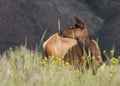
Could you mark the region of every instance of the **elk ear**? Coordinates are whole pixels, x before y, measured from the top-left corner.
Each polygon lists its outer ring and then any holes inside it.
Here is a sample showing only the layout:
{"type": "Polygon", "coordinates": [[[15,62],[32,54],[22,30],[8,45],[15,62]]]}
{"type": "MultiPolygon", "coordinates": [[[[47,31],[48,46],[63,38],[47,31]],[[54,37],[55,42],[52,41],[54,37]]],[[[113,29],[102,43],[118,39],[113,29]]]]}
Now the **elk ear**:
{"type": "Polygon", "coordinates": [[[82,28],[80,29],[84,28],[84,23],[76,17],[75,18],[76,22],[76,26],[82,28]]]}

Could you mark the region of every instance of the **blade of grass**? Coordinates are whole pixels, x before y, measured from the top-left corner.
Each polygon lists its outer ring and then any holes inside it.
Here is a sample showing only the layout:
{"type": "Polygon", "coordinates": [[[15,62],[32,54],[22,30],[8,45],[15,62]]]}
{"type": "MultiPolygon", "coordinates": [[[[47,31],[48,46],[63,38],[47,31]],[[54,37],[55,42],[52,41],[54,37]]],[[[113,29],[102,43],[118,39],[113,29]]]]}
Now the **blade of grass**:
{"type": "Polygon", "coordinates": [[[60,35],[60,19],[58,19],[58,32],[60,35]]]}

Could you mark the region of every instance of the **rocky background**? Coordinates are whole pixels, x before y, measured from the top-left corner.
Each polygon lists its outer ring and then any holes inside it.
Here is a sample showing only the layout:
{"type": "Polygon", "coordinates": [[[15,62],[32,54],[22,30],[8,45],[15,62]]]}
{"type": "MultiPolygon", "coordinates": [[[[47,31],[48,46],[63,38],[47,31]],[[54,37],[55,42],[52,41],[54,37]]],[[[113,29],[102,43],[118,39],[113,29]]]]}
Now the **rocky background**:
{"type": "Polygon", "coordinates": [[[34,49],[36,48],[36,44],[40,45],[40,40],[45,30],[46,31],[47,29],[47,32],[44,39],[45,40],[52,34],[58,31],[57,22],[59,18],[61,21],[61,29],[64,29],[73,24],[74,24],[74,16],[75,16],[83,20],[86,24],[89,30],[92,37],[92,38],[97,39],[98,37],[99,41],[99,44],[101,48],[101,50],[105,49],[108,50],[112,49],[113,45],[115,46],[115,55],[120,55],[120,1],[118,0],[0,0],[0,50],[1,52],[6,50],[10,48],[10,47],[14,48],[22,44],[23,46],[25,43],[25,41],[27,41],[27,45],[29,49],[34,49]]]}

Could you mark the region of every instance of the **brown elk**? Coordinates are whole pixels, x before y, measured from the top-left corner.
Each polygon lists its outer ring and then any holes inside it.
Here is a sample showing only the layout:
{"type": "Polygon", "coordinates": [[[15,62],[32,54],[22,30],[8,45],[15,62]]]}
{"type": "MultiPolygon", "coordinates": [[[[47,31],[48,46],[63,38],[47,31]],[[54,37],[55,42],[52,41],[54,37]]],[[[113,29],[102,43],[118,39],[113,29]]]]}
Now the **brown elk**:
{"type": "MultiPolygon", "coordinates": [[[[86,60],[90,59],[93,72],[94,75],[101,64],[102,66],[102,61],[100,49],[97,42],[96,41],[91,39],[90,36],[89,32],[85,24],[80,20],[76,18],[74,19],[76,19],[76,23],[68,28],[68,29],[63,30],[65,31],[60,32],[60,34],[56,33],[51,36],[48,40],[43,43],[43,48],[47,56],[47,57],[52,55],[53,54],[55,56],[60,57],[64,56],[64,61],[70,60],[69,61],[71,65],[72,64],[74,67],[81,68],[79,67],[83,66],[82,56],[85,56],[85,60],[86,60]],[[93,59],[92,61],[92,57],[95,57],[94,61],[93,59]],[[88,55],[90,54],[91,56],[88,55]]],[[[88,61],[86,61],[86,67],[89,68],[90,64],[89,66],[88,61]]]]}
{"type": "Polygon", "coordinates": [[[77,66],[81,67],[82,64],[83,66],[82,56],[84,56],[86,61],[86,67],[89,68],[90,65],[92,69],[93,70],[93,74],[95,74],[96,73],[98,68],[102,65],[102,59],[100,49],[97,42],[96,41],[91,39],[89,32],[86,26],[82,21],[77,18],[75,18],[76,22],[77,23],[73,25],[67,29],[66,29],[60,33],[61,35],[62,36],[66,38],[72,38],[77,40],[77,44],[74,46],[72,46],[64,56],[64,58],[65,62],[68,58],[69,60],[69,62],[74,65],[77,66]],[[88,64],[88,59],[90,60],[91,64],[91,65],[88,64]],[[94,57],[94,60],[91,58],[94,57]]]}
{"type": "Polygon", "coordinates": [[[60,58],[64,56],[70,48],[77,44],[77,41],[75,39],[69,38],[64,38],[59,36],[58,33],[56,33],[54,34],[47,39],[43,44],[43,48],[45,52],[47,57],[51,56],[52,54],[56,57],[59,57],[60,58]]]}

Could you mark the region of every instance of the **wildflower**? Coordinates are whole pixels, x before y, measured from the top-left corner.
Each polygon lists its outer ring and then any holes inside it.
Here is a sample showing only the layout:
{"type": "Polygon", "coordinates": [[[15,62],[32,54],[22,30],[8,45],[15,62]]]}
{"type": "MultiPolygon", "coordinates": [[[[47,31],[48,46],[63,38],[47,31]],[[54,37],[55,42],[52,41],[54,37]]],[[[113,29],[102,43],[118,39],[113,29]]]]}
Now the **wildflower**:
{"type": "Polygon", "coordinates": [[[106,53],[106,50],[103,50],[103,53],[106,53]]]}
{"type": "Polygon", "coordinates": [[[111,74],[115,73],[115,70],[112,68],[110,68],[110,72],[111,74]]]}
{"type": "Polygon", "coordinates": [[[49,56],[50,59],[53,60],[55,58],[54,55],[49,56]]]}
{"type": "Polygon", "coordinates": [[[113,54],[114,52],[114,50],[111,50],[110,53],[113,54]]]}
{"type": "Polygon", "coordinates": [[[111,50],[110,53],[111,53],[111,57],[115,56],[114,55],[114,50],[111,50]]]}
{"type": "Polygon", "coordinates": [[[71,69],[72,67],[72,65],[68,62],[65,63],[66,67],[68,67],[68,69],[71,69]]]}
{"type": "Polygon", "coordinates": [[[61,63],[64,64],[64,60],[62,60],[61,63]]]}
{"type": "Polygon", "coordinates": [[[120,61],[120,57],[119,55],[117,59],[120,61]]]}
{"type": "Polygon", "coordinates": [[[56,61],[58,58],[59,57],[55,57],[56,61]]]}
{"type": "Polygon", "coordinates": [[[116,72],[116,71],[113,65],[111,65],[110,70],[111,75],[112,74],[116,72]]]}
{"type": "Polygon", "coordinates": [[[100,57],[102,56],[97,56],[98,59],[102,58],[100,57]]]}
{"type": "Polygon", "coordinates": [[[48,60],[46,56],[44,59],[44,61],[47,61],[48,60]]]}
{"type": "Polygon", "coordinates": [[[85,58],[84,56],[81,57],[83,61],[85,58]]]}
{"type": "Polygon", "coordinates": [[[67,65],[69,69],[72,69],[72,65],[68,64],[70,65],[67,65]]]}
{"type": "Polygon", "coordinates": [[[118,56],[118,63],[120,63],[120,56],[118,56]]]}
{"type": "Polygon", "coordinates": [[[118,62],[118,60],[114,57],[110,59],[111,64],[117,64],[118,62]]]}
{"type": "Polygon", "coordinates": [[[65,65],[69,65],[71,63],[67,62],[66,61],[65,65]]]}
{"type": "Polygon", "coordinates": [[[120,59],[120,56],[118,56],[118,59],[120,59]]]}
{"type": "Polygon", "coordinates": [[[112,67],[114,66],[111,66],[110,71],[110,77],[114,77],[112,76],[115,75],[116,72],[114,68],[112,67]]]}
{"type": "Polygon", "coordinates": [[[95,60],[95,56],[92,56],[92,60],[95,60]]]}
{"type": "Polygon", "coordinates": [[[44,61],[40,61],[41,66],[42,65],[45,65],[47,63],[44,61]]]}
{"type": "Polygon", "coordinates": [[[61,59],[64,59],[64,56],[62,56],[61,59]]]}

